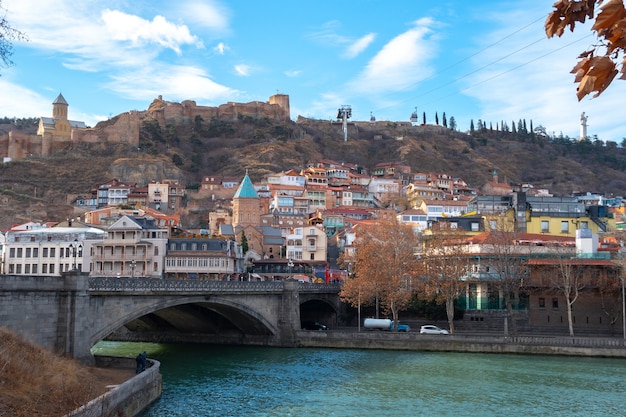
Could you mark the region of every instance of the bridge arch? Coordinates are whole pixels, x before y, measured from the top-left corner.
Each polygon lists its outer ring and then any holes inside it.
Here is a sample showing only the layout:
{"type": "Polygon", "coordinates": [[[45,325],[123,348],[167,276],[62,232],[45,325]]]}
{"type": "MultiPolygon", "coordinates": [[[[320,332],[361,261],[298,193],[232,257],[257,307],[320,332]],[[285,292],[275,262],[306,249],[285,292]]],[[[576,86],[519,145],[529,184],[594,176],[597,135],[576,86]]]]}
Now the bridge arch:
{"type": "Polygon", "coordinates": [[[130,309],[119,309],[117,315],[113,316],[108,314],[101,318],[99,329],[93,333],[90,342],[91,347],[111,334],[129,334],[119,330],[125,328],[131,332],[141,333],[145,337],[147,333],[164,332],[178,333],[182,337],[187,333],[217,336],[224,332],[231,335],[238,332],[240,336],[269,337],[275,336],[279,331],[271,316],[267,317],[264,312],[254,308],[254,304],[241,302],[224,297],[202,295],[204,296],[186,296],[149,298],[143,297],[141,301],[134,300],[130,309]],[[224,327],[226,321],[233,325],[224,327]]]}
{"type": "Polygon", "coordinates": [[[325,294],[321,293],[314,293],[310,294],[300,294],[300,317],[301,323],[308,321],[315,321],[320,322],[326,325],[330,328],[337,327],[340,323],[340,317],[341,311],[337,296],[329,297],[325,294]]]}

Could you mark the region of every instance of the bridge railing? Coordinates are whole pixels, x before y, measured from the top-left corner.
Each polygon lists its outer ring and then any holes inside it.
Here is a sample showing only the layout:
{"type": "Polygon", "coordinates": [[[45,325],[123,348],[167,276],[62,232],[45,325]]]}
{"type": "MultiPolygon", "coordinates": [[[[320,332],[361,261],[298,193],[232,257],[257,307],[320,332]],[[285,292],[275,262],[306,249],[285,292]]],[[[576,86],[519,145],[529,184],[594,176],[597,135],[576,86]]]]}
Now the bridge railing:
{"type": "MultiPolygon", "coordinates": [[[[209,291],[220,292],[281,292],[284,288],[284,281],[227,281],[205,280],[185,280],[142,278],[108,277],[89,277],[88,291],[93,293],[104,292],[201,292],[209,291]]],[[[324,284],[298,283],[297,287],[299,292],[339,292],[340,284],[324,284]]]]}
{"type": "Polygon", "coordinates": [[[283,290],[283,283],[279,281],[226,281],[204,280],[181,280],[146,278],[132,278],[90,277],[88,291],[93,292],[178,292],[202,292],[206,291],[225,292],[249,291],[258,292],[279,292],[283,290]]]}
{"type": "Polygon", "coordinates": [[[341,288],[342,284],[338,282],[339,283],[330,283],[326,284],[316,283],[312,283],[298,282],[298,288],[299,292],[322,292],[326,293],[333,292],[339,292],[341,288]]]}

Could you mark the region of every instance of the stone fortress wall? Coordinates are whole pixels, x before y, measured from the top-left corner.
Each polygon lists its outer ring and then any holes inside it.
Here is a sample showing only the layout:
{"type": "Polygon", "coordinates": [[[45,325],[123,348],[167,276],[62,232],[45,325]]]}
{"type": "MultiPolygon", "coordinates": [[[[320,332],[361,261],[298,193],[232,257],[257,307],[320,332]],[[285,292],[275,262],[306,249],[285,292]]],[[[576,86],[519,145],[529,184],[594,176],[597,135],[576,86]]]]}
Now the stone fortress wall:
{"type": "Polygon", "coordinates": [[[160,96],[153,101],[147,110],[141,111],[134,110],[120,114],[106,121],[100,122],[93,128],[72,128],[69,136],[57,135],[53,132],[47,131],[40,135],[35,135],[12,131],[5,135],[0,136],[0,158],[9,158],[13,160],[25,159],[31,156],[47,157],[55,150],[63,148],[70,144],[111,143],[124,143],[133,146],[139,146],[139,133],[143,120],[155,119],[163,129],[169,123],[193,123],[197,115],[206,121],[216,118],[223,120],[231,120],[235,121],[242,117],[267,118],[273,121],[290,121],[289,95],[277,94],[269,98],[269,102],[256,101],[247,103],[239,103],[229,102],[216,107],[206,106],[198,106],[195,101],[186,100],[179,103],[166,101],[160,96]]]}

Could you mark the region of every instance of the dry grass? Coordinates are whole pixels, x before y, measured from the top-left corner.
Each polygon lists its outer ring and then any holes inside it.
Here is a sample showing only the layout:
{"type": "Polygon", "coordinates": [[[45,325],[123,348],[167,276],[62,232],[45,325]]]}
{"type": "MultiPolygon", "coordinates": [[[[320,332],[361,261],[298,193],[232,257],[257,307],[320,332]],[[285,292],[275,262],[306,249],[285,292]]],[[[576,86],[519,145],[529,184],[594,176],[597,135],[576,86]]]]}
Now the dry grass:
{"type": "Polygon", "coordinates": [[[8,330],[0,328],[0,416],[25,417],[39,416],[44,417],[59,417],[107,391],[108,384],[118,384],[135,374],[132,370],[117,371],[84,366],[71,359],[60,357],[40,347],[30,344],[8,330]]]}

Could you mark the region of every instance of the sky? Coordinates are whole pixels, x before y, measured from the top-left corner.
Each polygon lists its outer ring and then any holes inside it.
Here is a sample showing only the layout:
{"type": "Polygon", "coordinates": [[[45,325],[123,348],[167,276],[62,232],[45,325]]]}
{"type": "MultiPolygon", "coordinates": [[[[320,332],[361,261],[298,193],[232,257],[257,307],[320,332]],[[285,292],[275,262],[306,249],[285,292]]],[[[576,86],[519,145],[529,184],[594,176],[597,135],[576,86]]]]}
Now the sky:
{"type": "Polygon", "coordinates": [[[174,102],[193,99],[198,105],[217,106],[229,102],[267,101],[276,93],[289,95],[292,121],[299,116],[335,121],[338,107],[351,106],[353,122],[371,120],[408,121],[415,110],[421,122],[425,113],[427,123],[454,118],[458,130],[466,131],[480,120],[495,128],[503,121],[509,126],[522,119],[544,128],[549,135],[579,138],[582,112],[587,116],[587,137],[620,143],[626,136],[624,109],[626,81],[616,79],[601,96],[578,101],[572,71],[580,53],[597,43],[588,23],[558,38],[547,39],[543,26],[555,0],[510,1],[506,0],[457,1],[391,0],[301,1],[139,0],[71,0],[0,0],[3,13],[10,26],[26,34],[28,41],[13,42],[13,66],[0,68],[0,117],[51,117],[53,101],[61,92],[69,104],[69,119],[92,125],[130,110],[146,110],[155,97],[174,102]]]}

